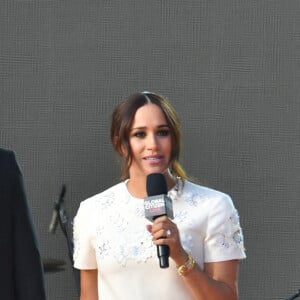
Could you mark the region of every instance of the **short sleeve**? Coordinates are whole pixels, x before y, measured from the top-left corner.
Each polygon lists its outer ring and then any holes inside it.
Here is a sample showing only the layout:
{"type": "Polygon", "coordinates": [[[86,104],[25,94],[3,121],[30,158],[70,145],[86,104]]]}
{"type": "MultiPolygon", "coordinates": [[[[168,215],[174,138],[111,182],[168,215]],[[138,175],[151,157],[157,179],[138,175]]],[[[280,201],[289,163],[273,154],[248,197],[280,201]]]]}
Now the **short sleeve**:
{"type": "Polygon", "coordinates": [[[73,252],[74,267],[78,269],[97,269],[97,265],[96,256],[95,250],[93,246],[93,229],[91,225],[93,224],[91,216],[93,211],[89,202],[83,201],[80,206],[74,219],[73,231],[74,245],[74,254],[73,252]]]}
{"type": "Polygon", "coordinates": [[[246,257],[245,253],[243,236],[238,213],[231,199],[228,195],[222,193],[213,201],[209,216],[205,241],[205,262],[212,262],[225,261],[235,259],[242,259],[246,257]]]}

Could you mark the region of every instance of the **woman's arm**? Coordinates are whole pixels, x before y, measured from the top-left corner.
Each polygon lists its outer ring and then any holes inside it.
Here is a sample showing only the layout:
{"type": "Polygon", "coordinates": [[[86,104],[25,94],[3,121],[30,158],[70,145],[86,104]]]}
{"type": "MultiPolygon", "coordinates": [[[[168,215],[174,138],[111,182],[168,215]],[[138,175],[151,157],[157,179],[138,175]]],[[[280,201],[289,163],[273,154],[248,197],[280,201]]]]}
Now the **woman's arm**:
{"type": "MultiPolygon", "coordinates": [[[[230,260],[228,261],[210,263],[206,263],[203,270],[195,263],[192,269],[183,276],[179,275],[182,279],[193,296],[195,300],[238,300],[238,284],[239,260],[230,260]]],[[[188,259],[188,255],[182,247],[177,226],[168,217],[164,216],[156,219],[153,224],[148,226],[148,230],[152,233],[154,245],[168,245],[170,248],[170,256],[178,267],[186,263],[188,259]],[[167,233],[168,229],[171,229],[172,235],[168,237],[167,233]]]]}
{"type": "Polygon", "coordinates": [[[229,300],[238,300],[238,278],[239,260],[232,260],[223,262],[209,263],[205,264],[205,269],[203,272],[197,264],[189,273],[182,277],[187,287],[191,292],[195,299],[199,300],[206,299],[212,300],[216,299],[229,300]]]}
{"type": "Polygon", "coordinates": [[[95,270],[81,270],[80,273],[80,283],[81,287],[80,300],[98,300],[98,287],[97,282],[98,282],[97,278],[98,274],[98,269],[93,269],[95,270]]]}

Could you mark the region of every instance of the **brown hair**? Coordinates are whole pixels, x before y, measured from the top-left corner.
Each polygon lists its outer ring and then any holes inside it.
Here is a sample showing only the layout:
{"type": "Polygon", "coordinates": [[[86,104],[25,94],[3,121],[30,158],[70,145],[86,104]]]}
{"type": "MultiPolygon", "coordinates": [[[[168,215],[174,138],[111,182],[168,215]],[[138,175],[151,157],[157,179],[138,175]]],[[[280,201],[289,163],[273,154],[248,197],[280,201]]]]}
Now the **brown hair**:
{"type": "Polygon", "coordinates": [[[176,112],[167,99],[159,95],[149,92],[142,92],[133,94],[124,99],[121,103],[116,106],[112,114],[110,137],[115,151],[122,157],[121,177],[124,181],[129,175],[129,171],[132,161],[132,153],[129,141],[129,133],[137,110],[144,105],[151,103],[160,107],[164,114],[168,125],[170,129],[172,144],[172,150],[170,164],[170,170],[173,175],[181,177],[183,180],[187,179],[186,173],[179,162],[182,144],[182,136],[180,122],[176,112]],[[124,156],[124,146],[126,150],[124,156]]]}

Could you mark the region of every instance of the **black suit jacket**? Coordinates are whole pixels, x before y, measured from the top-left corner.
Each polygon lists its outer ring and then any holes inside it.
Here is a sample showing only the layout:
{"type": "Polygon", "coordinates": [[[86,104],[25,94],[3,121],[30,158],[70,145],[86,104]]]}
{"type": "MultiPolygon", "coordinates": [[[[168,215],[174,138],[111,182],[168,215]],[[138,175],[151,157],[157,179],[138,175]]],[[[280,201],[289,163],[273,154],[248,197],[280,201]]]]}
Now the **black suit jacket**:
{"type": "Polygon", "coordinates": [[[0,299],[7,300],[42,300],[46,299],[45,293],[43,269],[34,227],[27,201],[21,172],[16,160],[14,153],[11,151],[0,149],[0,208],[1,212],[0,221],[0,299]]]}

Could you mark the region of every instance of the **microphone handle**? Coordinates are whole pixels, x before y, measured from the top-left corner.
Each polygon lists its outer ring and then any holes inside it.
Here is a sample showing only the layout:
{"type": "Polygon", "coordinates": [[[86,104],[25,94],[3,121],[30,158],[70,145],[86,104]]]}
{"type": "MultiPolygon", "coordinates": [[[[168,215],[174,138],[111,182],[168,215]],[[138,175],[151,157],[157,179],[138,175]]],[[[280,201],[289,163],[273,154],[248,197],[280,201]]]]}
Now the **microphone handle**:
{"type": "Polygon", "coordinates": [[[169,260],[170,250],[168,245],[158,245],[157,248],[157,255],[159,259],[159,262],[160,268],[168,268],[169,266],[169,260]]]}
{"type": "MultiPolygon", "coordinates": [[[[168,245],[157,245],[157,255],[159,260],[159,264],[160,268],[168,268],[169,266],[169,260],[170,250],[168,245]]],[[[155,219],[158,217],[154,218],[155,219]]]]}

